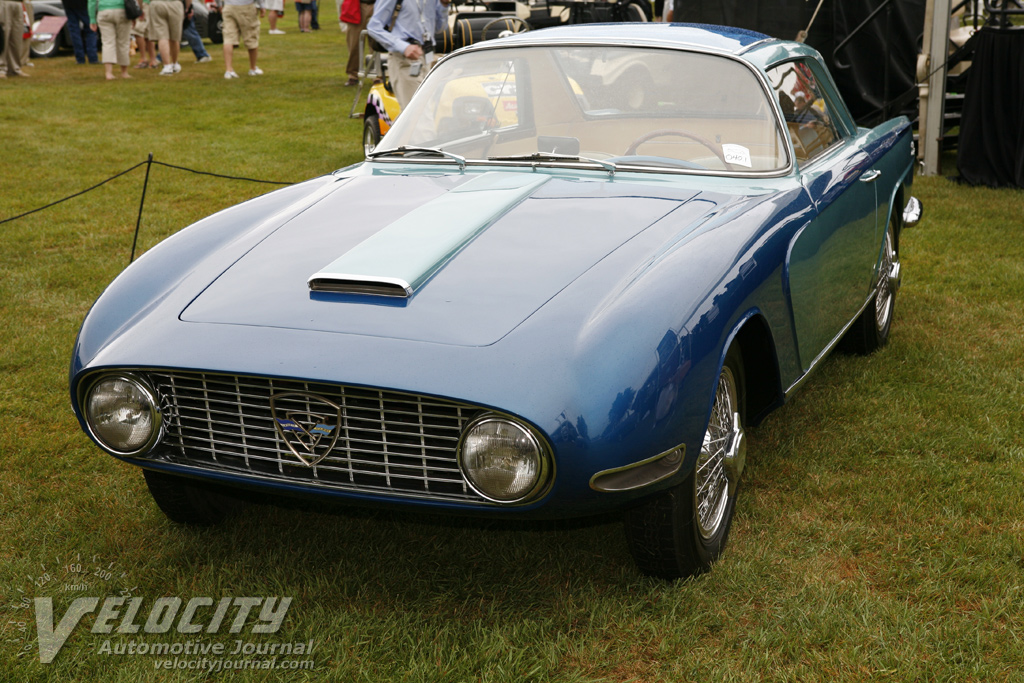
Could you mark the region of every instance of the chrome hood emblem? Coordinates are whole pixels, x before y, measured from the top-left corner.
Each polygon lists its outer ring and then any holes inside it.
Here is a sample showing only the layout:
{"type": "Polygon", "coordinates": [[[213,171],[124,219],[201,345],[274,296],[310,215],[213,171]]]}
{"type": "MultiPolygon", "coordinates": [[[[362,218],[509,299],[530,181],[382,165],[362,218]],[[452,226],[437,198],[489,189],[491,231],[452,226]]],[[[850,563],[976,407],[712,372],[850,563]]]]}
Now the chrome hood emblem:
{"type": "Polygon", "coordinates": [[[336,404],[317,395],[297,392],[273,394],[270,398],[270,405],[276,431],[289,449],[303,465],[312,467],[318,464],[330,453],[337,441],[342,420],[342,409],[336,404]]]}

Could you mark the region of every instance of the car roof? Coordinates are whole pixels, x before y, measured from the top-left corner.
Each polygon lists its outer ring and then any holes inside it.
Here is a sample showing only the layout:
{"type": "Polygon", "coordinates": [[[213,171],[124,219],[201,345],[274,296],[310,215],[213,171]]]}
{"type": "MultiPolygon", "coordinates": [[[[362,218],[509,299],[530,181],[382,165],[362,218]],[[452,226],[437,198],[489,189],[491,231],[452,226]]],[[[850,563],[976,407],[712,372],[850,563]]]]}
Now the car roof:
{"type": "Polygon", "coordinates": [[[614,45],[642,45],[696,49],[702,51],[740,57],[754,65],[763,68],[772,63],[799,56],[818,56],[814,49],[797,42],[780,40],[765,34],[740,28],[703,24],[630,22],[632,23],[578,24],[534,30],[476,44],[468,49],[494,47],[576,43],[614,45]]]}

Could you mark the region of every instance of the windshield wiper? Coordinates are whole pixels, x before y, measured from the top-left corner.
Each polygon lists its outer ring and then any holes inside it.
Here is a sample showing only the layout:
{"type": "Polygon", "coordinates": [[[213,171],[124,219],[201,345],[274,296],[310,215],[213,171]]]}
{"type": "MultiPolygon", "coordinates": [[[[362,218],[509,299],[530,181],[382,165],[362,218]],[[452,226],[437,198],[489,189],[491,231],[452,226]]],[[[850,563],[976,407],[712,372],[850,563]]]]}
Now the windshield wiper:
{"type": "Polygon", "coordinates": [[[582,161],[596,164],[608,171],[609,175],[613,175],[617,169],[617,165],[612,162],[578,155],[543,152],[538,152],[530,154],[522,155],[498,156],[487,157],[489,161],[582,161]]]}
{"type": "Polygon", "coordinates": [[[431,154],[448,158],[455,160],[458,164],[461,170],[465,170],[466,161],[465,157],[436,148],[412,146],[401,146],[396,148],[378,151],[373,151],[365,156],[370,159],[398,154],[404,156],[408,153],[422,153],[431,154]]]}

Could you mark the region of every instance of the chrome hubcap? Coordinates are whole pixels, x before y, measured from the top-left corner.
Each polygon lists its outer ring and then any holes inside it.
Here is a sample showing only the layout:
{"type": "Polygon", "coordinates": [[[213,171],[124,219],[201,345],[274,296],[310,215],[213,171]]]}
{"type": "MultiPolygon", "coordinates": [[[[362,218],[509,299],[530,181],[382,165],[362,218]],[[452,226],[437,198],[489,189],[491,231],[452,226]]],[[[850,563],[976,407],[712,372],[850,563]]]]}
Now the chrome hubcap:
{"type": "Polygon", "coordinates": [[[876,290],[875,308],[876,320],[876,326],[879,331],[885,330],[890,318],[896,293],[899,289],[901,278],[900,265],[896,258],[891,225],[886,232],[881,262],[879,266],[878,284],[876,290]]]}
{"type": "Polygon", "coordinates": [[[697,527],[702,538],[709,540],[717,533],[725,520],[730,495],[734,492],[744,465],[746,444],[738,409],[736,381],[731,369],[726,365],[720,376],[710,419],[698,460],[695,476],[695,496],[697,507],[697,527]]]}

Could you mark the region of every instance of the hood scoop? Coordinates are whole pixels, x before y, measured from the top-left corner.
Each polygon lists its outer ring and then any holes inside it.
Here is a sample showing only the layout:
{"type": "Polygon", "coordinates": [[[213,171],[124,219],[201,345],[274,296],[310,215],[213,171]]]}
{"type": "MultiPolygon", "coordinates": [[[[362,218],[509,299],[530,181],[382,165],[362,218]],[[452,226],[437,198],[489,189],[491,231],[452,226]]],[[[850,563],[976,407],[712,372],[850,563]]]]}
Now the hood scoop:
{"type": "Polygon", "coordinates": [[[545,175],[492,172],[474,178],[396,220],[308,278],[307,283],[311,291],[409,298],[428,280],[462,249],[503,215],[525,199],[550,178],[545,175]]]}

